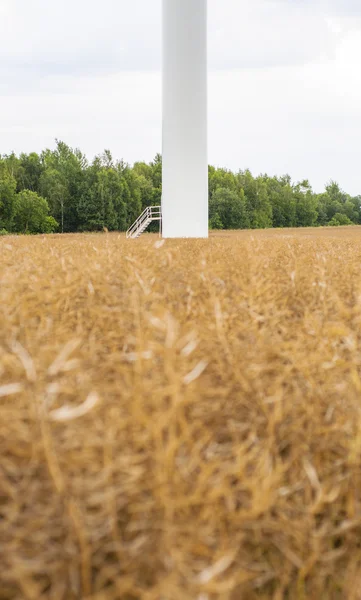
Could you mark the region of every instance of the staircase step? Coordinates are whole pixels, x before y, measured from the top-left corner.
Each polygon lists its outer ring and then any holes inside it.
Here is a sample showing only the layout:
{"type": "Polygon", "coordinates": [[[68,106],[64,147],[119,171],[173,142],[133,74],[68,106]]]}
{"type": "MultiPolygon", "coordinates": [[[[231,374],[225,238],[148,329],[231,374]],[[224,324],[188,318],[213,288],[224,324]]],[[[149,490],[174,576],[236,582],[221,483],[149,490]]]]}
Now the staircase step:
{"type": "Polygon", "coordinates": [[[148,216],[145,221],[140,221],[137,225],[137,220],[133,225],[127,232],[127,237],[130,237],[131,239],[135,239],[139,237],[147,228],[152,221],[156,219],[153,218],[148,216]]]}

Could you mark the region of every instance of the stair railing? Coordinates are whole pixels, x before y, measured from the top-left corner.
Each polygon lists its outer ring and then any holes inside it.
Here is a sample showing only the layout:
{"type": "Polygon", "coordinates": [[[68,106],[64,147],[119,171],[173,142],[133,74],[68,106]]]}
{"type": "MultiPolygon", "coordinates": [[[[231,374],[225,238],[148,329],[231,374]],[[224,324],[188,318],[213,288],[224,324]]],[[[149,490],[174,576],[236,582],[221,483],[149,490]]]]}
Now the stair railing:
{"type": "Polygon", "coordinates": [[[126,233],[126,237],[128,238],[132,237],[136,233],[138,229],[140,229],[144,222],[148,220],[149,216],[149,208],[151,207],[147,207],[136,220],[131,226],[126,233]]]}
{"type": "Polygon", "coordinates": [[[141,214],[131,226],[126,233],[126,238],[135,238],[139,236],[149,224],[153,221],[162,219],[161,206],[147,206],[141,214]]]}

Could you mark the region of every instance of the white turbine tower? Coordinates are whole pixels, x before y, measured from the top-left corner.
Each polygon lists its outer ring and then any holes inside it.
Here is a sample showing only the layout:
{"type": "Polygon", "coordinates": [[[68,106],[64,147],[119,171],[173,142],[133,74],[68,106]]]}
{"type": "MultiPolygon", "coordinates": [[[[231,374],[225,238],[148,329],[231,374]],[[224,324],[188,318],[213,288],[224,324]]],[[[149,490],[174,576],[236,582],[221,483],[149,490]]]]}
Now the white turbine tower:
{"type": "Polygon", "coordinates": [[[208,238],[208,171],[207,148],[207,0],[163,0],[163,145],[162,206],[148,206],[128,230],[126,234],[127,238],[137,238],[145,231],[152,221],[162,221],[162,230],[164,238],[208,238]]]}
{"type": "Polygon", "coordinates": [[[208,171],[207,148],[207,0],[163,0],[163,152],[162,215],[163,238],[197,238],[208,237],[208,171]]]}

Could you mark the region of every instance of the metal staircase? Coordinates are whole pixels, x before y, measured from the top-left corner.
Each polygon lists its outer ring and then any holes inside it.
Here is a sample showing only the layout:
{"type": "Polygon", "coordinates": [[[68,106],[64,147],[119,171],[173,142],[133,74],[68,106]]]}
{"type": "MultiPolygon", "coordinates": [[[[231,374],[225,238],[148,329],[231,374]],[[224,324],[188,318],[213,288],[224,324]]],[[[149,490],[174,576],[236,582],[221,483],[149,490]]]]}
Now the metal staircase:
{"type": "Polygon", "coordinates": [[[126,238],[134,239],[139,237],[153,221],[160,221],[160,231],[161,229],[161,223],[162,217],[161,206],[148,206],[142,213],[132,225],[126,233],[126,238]]]}

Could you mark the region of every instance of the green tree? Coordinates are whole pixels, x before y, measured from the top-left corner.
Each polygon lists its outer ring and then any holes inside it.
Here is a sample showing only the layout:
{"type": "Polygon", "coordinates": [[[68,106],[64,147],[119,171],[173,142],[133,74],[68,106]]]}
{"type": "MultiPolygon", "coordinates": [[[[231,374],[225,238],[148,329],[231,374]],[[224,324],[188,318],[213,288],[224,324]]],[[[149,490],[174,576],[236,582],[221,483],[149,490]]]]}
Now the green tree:
{"type": "Polygon", "coordinates": [[[346,215],[351,222],[356,223],[361,223],[361,199],[359,196],[353,197],[345,193],[340,187],[338,183],[334,181],[330,181],[326,186],[326,191],[318,196],[318,209],[319,215],[318,219],[321,224],[326,224],[333,219],[336,214],[340,215],[341,214],[346,215]]]}
{"type": "Polygon", "coordinates": [[[154,188],[156,188],[161,189],[162,183],[162,158],[161,154],[158,153],[150,164],[152,176],[152,179],[154,188]]]}
{"type": "Polygon", "coordinates": [[[336,213],[333,217],[329,222],[328,225],[331,226],[336,226],[353,225],[353,223],[347,216],[347,215],[340,213],[336,213]]]}
{"type": "Polygon", "coordinates": [[[343,206],[343,214],[344,214],[348,217],[350,221],[354,223],[358,223],[359,219],[359,212],[357,209],[357,207],[350,197],[345,202],[343,206]]]}
{"type": "Polygon", "coordinates": [[[53,217],[49,217],[48,213],[49,209],[47,201],[36,193],[28,190],[25,190],[16,195],[15,205],[14,226],[14,230],[19,233],[49,233],[55,230],[57,226],[57,223],[53,217]]]}
{"type": "Polygon", "coordinates": [[[20,156],[20,167],[17,179],[17,190],[20,191],[26,189],[40,193],[40,179],[44,168],[40,156],[34,152],[27,155],[23,153],[20,156]]]}
{"type": "MultiPolygon", "coordinates": [[[[158,153],[151,162],[136,162],[132,167],[123,161],[115,161],[110,151],[106,149],[89,164],[80,150],[71,148],[64,142],[56,140],[55,149],[45,149],[40,155],[34,152],[17,156],[13,153],[0,156],[0,228],[14,232],[16,193],[28,191],[35,192],[49,203],[49,217],[60,223],[61,232],[109,229],[125,230],[147,206],[161,205],[162,187],[162,156],[158,153]]],[[[343,222],[361,224],[361,196],[351,196],[343,191],[337,182],[330,180],[322,194],[314,194],[307,179],[293,185],[290,175],[269,177],[266,173],[255,178],[249,170],[234,172],[227,169],[209,166],[209,222],[211,228],[252,228],[312,226],[343,222]]],[[[47,227],[54,230],[54,222],[50,220],[47,227]]],[[[150,228],[156,230],[159,224],[155,223],[150,228]]]]}
{"type": "Polygon", "coordinates": [[[15,211],[16,185],[16,181],[15,178],[9,175],[3,175],[2,178],[0,174],[0,229],[5,229],[10,232],[12,231],[15,211]]]}
{"type": "Polygon", "coordinates": [[[42,174],[40,178],[40,190],[42,195],[48,200],[52,216],[53,216],[59,220],[62,234],[64,231],[64,226],[65,208],[69,197],[67,181],[63,174],[56,169],[49,166],[42,174]]]}
{"type": "Polygon", "coordinates": [[[318,216],[317,205],[317,197],[313,194],[309,181],[305,180],[294,187],[294,196],[296,200],[296,227],[311,227],[316,225],[318,216]]]}
{"type": "Polygon", "coordinates": [[[249,226],[249,222],[246,207],[245,198],[242,190],[239,195],[238,193],[227,188],[217,188],[213,194],[209,204],[209,220],[213,227],[217,224],[223,226],[217,228],[232,229],[244,229],[249,226]]]}
{"type": "MultiPolygon", "coordinates": [[[[118,172],[122,179],[123,191],[123,197],[126,207],[126,227],[129,227],[138,217],[142,211],[142,200],[140,187],[138,178],[131,167],[124,163],[118,163],[117,168],[118,172]]],[[[159,189],[159,198],[157,198],[156,202],[152,202],[153,205],[158,205],[161,201],[161,186],[159,189]]],[[[161,158],[158,154],[160,162],[160,175],[161,173],[161,158]]]]}
{"type": "Polygon", "coordinates": [[[212,230],[220,230],[224,229],[224,227],[220,217],[218,213],[217,212],[210,218],[209,223],[209,228],[212,230]]]}
{"type": "Polygon", "coordinates": [[[356,196],[354,197],[350,197],[350,202],[353,204],[354,208],[354,212],[356,219],[355,218],[355,223],[361,224],[361,196],[356,196]]]}
{"type": "Polygon", "coordinates": [[[23,170],[20,159],[16,156],[13,151],[11,154],[0,157],[1,161],[1,165],[0,172],[9,177],[14,179],[18,183],[21,179],[23,175],[23,170]]]}
{"type": "Polygon", "coordinates": [[[127,208],[124,199],[124,183],[118,172],[113,168],[102,168],[99,162],[95,161],[89,174],[89,178],[84,187],[83,192],[78,205],[80,229],[85,230],[101,230],[106,227],[108,230],[125,229],[126,223],[126,212],[127,208]]]}
{"type": "Polygon", "coordinates": [[[332,201],[336,201],[340,203],[340,204],[344,204],[346,202],[347,198],[347,194],[344,193],[341,189],[338,183],[332,180],[326,185],[326,192],[331,199],[332,201]]]}
{"type": "Polygon", "coordinates": [[[210,166],[208,170],[209,178],[209,198],[211,199],[215,192],[220,188],[229,190],[233,192],[238,192],[240,189],[240,187],[235,176],[231,171],[221,168],[215,169],[214,167],[210,166]]]}
{"type": "Polygon", "coordinates": [[[267,185],[264,177],[254,178],[249,170],[242,172],[241,170],[237,175],[240,186],[244,191],[248,216],[249,217],[250,227],[255,229],[272,227],[272,205],[268,194],[267,185]]]}
{"type": "MultiPolygon", "coordinates": [[[[151,197],[149,194],[150,190],[149,186],[144,186],[144,182],[139,182],[139,195],[143,208],[149,205],[156,206],[161,205],[162,190],[162,156],[158,153],[152,162],[148,166],[144,163],[136,163],[136,168],[132,170],[133,175],[143,175],[151,184],[152,188],[151,197]],[[145,194],[147,197],[143,198],[145,194]]],[[[137,204],[137,198],[134,198],[135,203],[134,208],[137,204]]]]}
{"type": "Polygon", "coordinates": [[[154,187],[154,181],[159,182],[158,171],[156,176],[153,173],[153,169],[158,169],[159,166],[155,167],[142,162],[136,162],[133,167],[133,172],[136,178],[141,200],[142,210],[148,206],[160,205],[161,199],[161,188],[158,187],[154,187]]]}
{"type": "Polygon", "coordinates": [[[62,141],[56,140],[56,147],[54,151],[47,150],[41,154],[41,159],[44,166],[44,171],[41,177],[40,188],[41,193],[49,202],[51,214],[61,223],[61,231],[77,231],[79,224],[79,213],[77,208],[83,187],[84,178],[88,163],[85,157],[78,149],[74,150],[62,141]]]}
{"type": "Polygon", "coordinates": [[[265,176],[264,179],[267,189],[269,198],[272,208],[272,221],[273,227],[281,228],[282,227],[296,227],[296,200],[294,196],[294,192],[289,175],[280,178],[272,177],[272,178],[265,176]]]}

